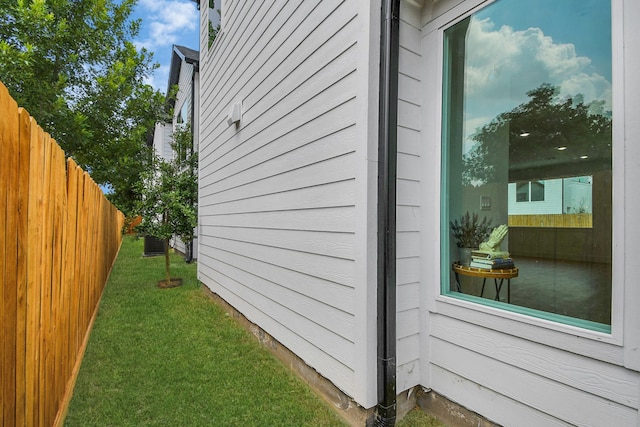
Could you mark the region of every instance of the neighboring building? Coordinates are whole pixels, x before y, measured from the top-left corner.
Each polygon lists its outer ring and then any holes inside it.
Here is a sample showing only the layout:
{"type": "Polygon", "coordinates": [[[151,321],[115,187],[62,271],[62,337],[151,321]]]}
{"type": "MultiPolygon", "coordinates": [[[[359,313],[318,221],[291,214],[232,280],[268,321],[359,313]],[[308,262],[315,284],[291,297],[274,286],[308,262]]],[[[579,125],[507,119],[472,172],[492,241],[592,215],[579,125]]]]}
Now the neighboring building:
{"type": "MultiPolygon", "coordinates": [[[[173,45],[172,52],[167,94],[171,93],[174,87],[179,87],[174,98],[168,98],[168,105],[173,111],[172,123],[157,123],[155,129],[153,143],[154,150],[157,155],[168,160],[174,158],[175,154],[171,146],[173,132],[181,126],[189,124],[193,135],[193,149],[198,151],[199,113],[199,52],[183,46],[173,45]]],[[[171,245],[188,259],[197,259],[197,228],[194,242],[183,242],[177,237],[172,239],[171,245]]]]}
{"type": "Polygon", "coordinates": [[[513,183],[509,183],[508,190],[508,215],[539,214],[558,214],[591,213],[593,208],[592,203],[593,198],[592,191],[592,177],[588,176],[561,178],[513,183]]]}
{"type": "Polygon", "coordinates": [[[393,28],[396,1],[379,0],[271,1],[222,1],[220,30],[214,43],[208,48],[209,4],[201,1],[201,111],[199,173],[199,280],[345,394],[365,415],[387,426],[418,394],[423,402],[448,400],[503,426],[584,425],[640,426],[640,264],[632,259],[640,231],[640,194],[634,186],[640,178],[640,144],[633,142],[638,132],[640,53],[640,4],[634,0],[542,0],[538,2],[462,0],[401,0],[398,33],[393,28]],[[448,223],[468,211],[489,217],[495,226],[509,222],[509,188],[532,203],[541,196],[538,182],[588,176],[592,219],[589,225],[560,226],[542,221],[512,226],[501,247],[513,255],[519,274],[496,295],[497,281],[481,291],[482,280],[461,276],[462,292],[457,292],[452,266],[457,258],[448,223]]]}

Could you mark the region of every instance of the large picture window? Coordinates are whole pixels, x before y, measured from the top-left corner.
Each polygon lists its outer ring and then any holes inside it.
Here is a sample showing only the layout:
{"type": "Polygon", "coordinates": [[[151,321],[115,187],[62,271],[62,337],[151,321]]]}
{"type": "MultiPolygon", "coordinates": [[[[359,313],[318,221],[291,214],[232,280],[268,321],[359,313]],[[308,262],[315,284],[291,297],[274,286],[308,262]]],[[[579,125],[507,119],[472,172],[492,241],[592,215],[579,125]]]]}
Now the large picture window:
{"type": "Polygon", "coordinates": [[[606,0],[542,0],[524,3],[518,0],[498,0],[444,29],[443,125],[442,129],[443,157],[442,292],[451,296],[597,330],[610,331],[612,276],[612,128],[611,3],[606,0]],[[480,231],[475,239],[467,238],[475,231],[480,231]]]}

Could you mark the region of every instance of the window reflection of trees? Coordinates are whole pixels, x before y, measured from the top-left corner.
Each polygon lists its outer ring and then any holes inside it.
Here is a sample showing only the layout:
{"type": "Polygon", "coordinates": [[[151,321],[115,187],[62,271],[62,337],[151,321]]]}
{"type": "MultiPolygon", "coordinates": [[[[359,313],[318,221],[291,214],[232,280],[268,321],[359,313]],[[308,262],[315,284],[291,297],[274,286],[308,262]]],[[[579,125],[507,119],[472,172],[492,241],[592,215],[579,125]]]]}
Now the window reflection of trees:
{"type": "Polygon", "coordinates": [[[463,156],[463,185],[480,185],[497,181],[496,172],[508,165],[510,182],[588,175],[596,171],[611,169],[612,120],[610,111],[604,111],[604,101],[598,100],[585,105],[581,95],[562,100],[558,98],[558,88],[546,83],[526,93],[530,100],[509,111],[501,114],[480,129],[472,136],[475,146],[463,156]],[[504,149],[508,142],[508,154],[504,149]]]}

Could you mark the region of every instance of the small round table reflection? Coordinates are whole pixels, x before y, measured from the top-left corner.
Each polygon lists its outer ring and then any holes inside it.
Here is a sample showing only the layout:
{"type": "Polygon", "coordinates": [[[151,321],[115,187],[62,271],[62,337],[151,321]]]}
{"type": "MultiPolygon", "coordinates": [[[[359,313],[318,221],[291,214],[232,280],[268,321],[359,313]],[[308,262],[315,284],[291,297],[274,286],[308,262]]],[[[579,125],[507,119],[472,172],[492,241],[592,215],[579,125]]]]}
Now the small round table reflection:
{"type": "Polygon", "coordinates": [[[491,270],[472,267],[462,265],[456,262],[452,266],[455,276],[456,287],[458,292],[462,292],[459,277],[461,275],[472,277],[478,277],[483,279],[483,283],[480,297],[484,296],[483,295],[487,277],[488,278],[493,278],[494,280],[496,291],[495,301],[500,301],[499,297],[502,286],[505,279],[507,280],[507,302],[510,302],[510,283],[511,279],[517,277],[519,271],[517,267],[509,269],[493,269],[491,270]]]}

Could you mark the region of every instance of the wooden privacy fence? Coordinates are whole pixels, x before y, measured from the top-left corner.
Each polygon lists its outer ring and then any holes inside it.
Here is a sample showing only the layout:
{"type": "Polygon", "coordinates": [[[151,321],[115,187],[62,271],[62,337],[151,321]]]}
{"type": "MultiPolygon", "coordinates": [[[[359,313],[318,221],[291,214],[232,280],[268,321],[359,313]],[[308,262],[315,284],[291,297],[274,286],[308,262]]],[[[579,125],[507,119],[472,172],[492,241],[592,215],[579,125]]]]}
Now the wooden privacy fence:
{"type": "Polygon", "coordinates": [[[518,215],[508,215],[508,223],[509,227],[533,227],[556,228],[592,228],[593,224],[592,218],[592,214],[588,213],[582,213],[578,214],[540,214],[518,215]]]}
{"type": "Polygon", "coordinates": [[[107,201],[100,189],[72,160],[65,161],[65,153],[10,96],[5,86],[0,83],[0,241],[0,395],[1,407],[0,426],[48,426],[60,424],[68,403],[100,298],[109,273],[120,246],[124,215],[107,201]]]}

